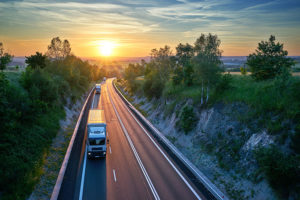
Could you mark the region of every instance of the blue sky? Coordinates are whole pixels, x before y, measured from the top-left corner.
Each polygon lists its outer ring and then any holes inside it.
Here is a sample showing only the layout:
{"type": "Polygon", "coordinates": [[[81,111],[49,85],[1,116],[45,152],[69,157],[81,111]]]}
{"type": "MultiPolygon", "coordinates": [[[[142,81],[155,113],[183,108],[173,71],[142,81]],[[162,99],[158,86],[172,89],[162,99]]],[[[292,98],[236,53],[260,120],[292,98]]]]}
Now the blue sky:
{"type": "Polygon", "coordinates": [[[122,0],[117,1],[75,0],[71,1],[61,0],[52,1],[38,0],[12,1],[0,0],[0,39],[8,50],[18,56],[29,55],[38,50],[44,52],[51,39],[56,36],[68,39],[71,43],[73,51],[77,56],[97,56],[97,46],[100,40],[113,40],[117,44],[115,56],[147,56],[152,48],[158,48],[167,44],[174,48],[179,42],[192,44],[201,33],[210,33],[217,34],[221,40],[221,48],[224,52],[223,55],[247,55],[255,50],[258,42],[262,40],[267,40],[270,34],[274,34],[279,41],[284,43],[284,47],[289,51],[289,55],[300,55],[300,0],[279,0],[275,1],[253,0],[209,0],[203,1],[189,0],[165,1],[143,0],[122,0]]]}

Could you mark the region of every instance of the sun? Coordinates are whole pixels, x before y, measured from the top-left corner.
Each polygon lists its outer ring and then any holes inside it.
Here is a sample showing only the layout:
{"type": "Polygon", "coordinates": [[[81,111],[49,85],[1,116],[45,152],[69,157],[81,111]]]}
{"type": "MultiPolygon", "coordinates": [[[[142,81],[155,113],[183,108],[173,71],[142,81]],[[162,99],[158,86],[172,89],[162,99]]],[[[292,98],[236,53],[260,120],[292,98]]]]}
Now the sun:
{"type": "Polygon", "coordinates": [[[101,41],[99,44],[99,51],[102,56],[111,56],[113,54],[113,50],[115,47],[115,43],[111,41],[108,41],[104,40],[106,41],[101,41]]]}

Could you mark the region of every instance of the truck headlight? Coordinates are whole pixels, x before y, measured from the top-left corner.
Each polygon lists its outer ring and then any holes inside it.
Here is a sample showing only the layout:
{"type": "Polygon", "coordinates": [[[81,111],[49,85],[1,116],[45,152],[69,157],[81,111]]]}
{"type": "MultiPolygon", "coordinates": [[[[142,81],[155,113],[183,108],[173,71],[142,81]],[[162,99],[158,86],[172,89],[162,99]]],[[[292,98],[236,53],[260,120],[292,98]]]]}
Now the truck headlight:
{"type": "Polygon", "coordinates": [[[89,153],[88,151],[88,155],[91,155],[90,151],[89,153]]]}

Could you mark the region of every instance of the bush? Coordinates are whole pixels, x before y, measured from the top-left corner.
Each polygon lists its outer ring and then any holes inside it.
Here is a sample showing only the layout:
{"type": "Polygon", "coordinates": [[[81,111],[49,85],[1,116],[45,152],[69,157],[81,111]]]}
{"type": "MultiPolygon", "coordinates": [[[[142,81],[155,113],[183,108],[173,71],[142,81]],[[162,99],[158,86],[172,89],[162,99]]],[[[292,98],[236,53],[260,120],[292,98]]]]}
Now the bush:
{"type": "Polygon", "coordinates": [[[288,197],[289,194],[299,182],[300,178],[300,171],[299,167],[300,163],[299,157],[285,154],[278,149],[274,146],[267,148],[260,148],[255,151],[255,155],[257,162],[258,160],[259,167],[264,173],[268,181],[272,187],[278,191],[282,196],[288,197]]]}
{"type": "Polygon", "coordinates": [[[54,82],[54,81],[51,77],[51,75],[40,69],[33,70],[29,68],[22,74],[20,81],[22,85],[25,89],[29,91],[29,94],[33,100],[35,100],[39,99],[44,102],[50,104],[56,103],[54,102],[58,100],[58,90],[60,82],[54,82]]]}
{"type": "Polygon", "coordinates": [[[300,142],[300,124],[298,124],[295,129],[295,133],[292,135],[291,140],[291,148],[296,152],[294,153],[300,154],[300,144],[299,146],[300,142]]]}
{"type": "Polygon", "coordinates": [[[197,118],[192,106],[185,105],[182,109],[179,116],[179,122],[178,120],[177,124],[186,134],[192,130],[194,129],[197,124],[197,118]]]}
{"type": "Polygon", "coordinates": [[[247,69],[244,67],[240,67],[240,71],[242,75],[247,75],[247,69]]]}
{"type": "Polygon", "coordinates": [[[157,71],[153,70],[148,74],[146,75],[145,80],[143,87],[143,90],[148,99],[150,99],[154,97],[156,98],[160,98],[162,94],[164,88],[165,82],[164,82],[160,79],[157,71]]]}
{"type": "Polygon", "coordinates": [[[293,59],[287,57],[288,53],[286,50],[283,50],[283,44],[278,43],[280,42],[275,43],[275,36],[271,35],[268,41],[261,41],[258,45],[256,52],[251,54],[247,57],[247,62],[245,63],[249,66],[252,73],[251,75],[254,79],[259,80],[271,79],[274,78],[282,73],[291,69],[291,66],[296,65],[293,59]]]}
{"type": "Polygon", "coordinates": [[[222,75],[220,80],[217,84],[215,90],[218,94],[219,92],[219,94],[224,92],[225,90],[230,89],[231,85],[230,84],[232,81],[232,76],[228,73],[224,75],[222,75]]]}

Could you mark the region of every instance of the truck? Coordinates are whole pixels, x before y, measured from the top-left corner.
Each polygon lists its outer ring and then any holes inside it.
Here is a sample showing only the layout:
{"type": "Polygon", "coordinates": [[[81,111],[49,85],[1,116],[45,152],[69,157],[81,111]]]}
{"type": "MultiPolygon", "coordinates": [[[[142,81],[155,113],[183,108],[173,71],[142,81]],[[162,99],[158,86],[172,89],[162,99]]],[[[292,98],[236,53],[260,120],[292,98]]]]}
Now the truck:
{"type": "Polygon", "coordinates": [[[108,141],[106,137],[106,122],[104,114],[104,110],[98,109],[91,109],[89,112],[87,124],[87,143],[86,141],[87,149],[87,155],[89,159],[93,158],[106,157],[106,145],[108,141]]]}
{"type": "Polygon", "coordinates": [[[95,89],[97,94],[98,92],[100,95],[101,91],[101,84],[96,84],[95,89]]]}

